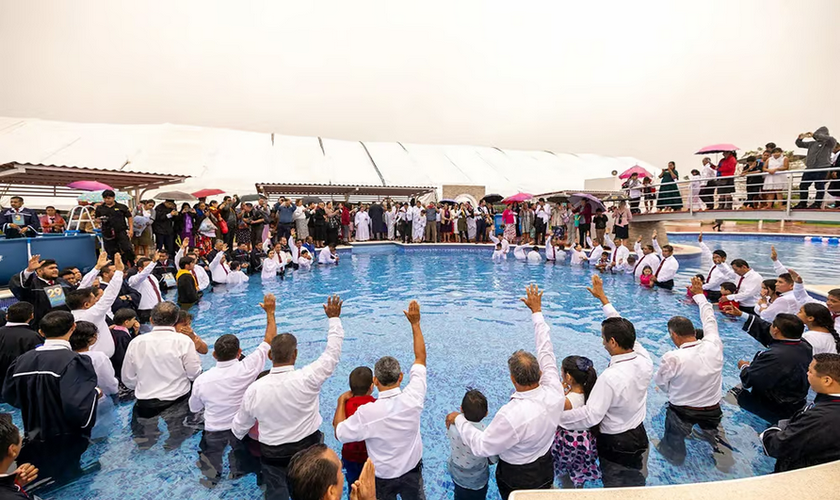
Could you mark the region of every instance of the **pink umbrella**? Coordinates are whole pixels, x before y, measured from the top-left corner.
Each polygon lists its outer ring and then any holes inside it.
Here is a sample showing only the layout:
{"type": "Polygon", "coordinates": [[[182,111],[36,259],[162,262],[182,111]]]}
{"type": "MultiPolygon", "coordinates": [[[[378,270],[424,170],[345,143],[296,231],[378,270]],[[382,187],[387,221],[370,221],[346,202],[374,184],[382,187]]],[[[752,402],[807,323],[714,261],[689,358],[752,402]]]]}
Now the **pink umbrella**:
{"type": "Polygon", "coordinates": [[[94,191],[109,190],[113,190],[112,186],[96,181],[83,180],[73,182],[67,185],[67,187],[86,191],[94,191]]]}
{"type": "Polygon", "coordinates": [[[647,170],[640,166],[637,165],[625,171],[619,175],[619,179],[627,179],[631,177],[635,172],[639,177],[644,178],[653,178],[652,174],[650,174],[647,170]]]}
{"type": "Polygon", "coordinates": [[[736,151],[740,149],[733,144],[721,143],[723,144],[718,144],[707,146],[699,150],[694,154],[704,154],[721,153],[729,151],[736,151]]]}
{"type": "Polygon", "coordinates": [[[533,194],[524,193],[520,192],[502,200],[502,203],[508,204],[524,202],[533,199],[533,194]]]}
{"type": "Polygon", "coordinates": [[[210,196],[219,195],[226,192],[219,189],[210,188],[208,189],[203,189],[191,194],[197,198],[205,198],[210,196]]]}

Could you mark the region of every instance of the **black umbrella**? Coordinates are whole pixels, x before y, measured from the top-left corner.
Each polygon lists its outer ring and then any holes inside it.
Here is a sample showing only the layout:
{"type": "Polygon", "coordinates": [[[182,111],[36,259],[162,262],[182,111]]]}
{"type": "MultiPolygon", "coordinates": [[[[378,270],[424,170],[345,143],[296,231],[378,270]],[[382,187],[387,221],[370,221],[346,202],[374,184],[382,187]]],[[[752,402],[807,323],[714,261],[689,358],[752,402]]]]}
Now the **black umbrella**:
{"type": "Polygon", "coordinates": [[[302,199],[302,203],[305,205],[316,204],[322,203],[323,201],[322,199],[316,196],[307,196],[302,199]]]}
{"type": "Polygon", "coordinates": [[[438,202],[441,203],[446,204],[457,205],[458,203],[456,200],[452,199],[442,199],[438,202]]]}
{"type": "Polygon", "coordinates": [[[241,202],[255,202],[259,200],[260,198],[264,198],[264,196],[259,194],[246,194],[248,195],[244,195],[239,198],[241,202]]]}
{"type": "Polygon", "coordinates": [[[617,194],[612,194],[602,199],[602,201],[607,202],[614,202],[627,201],[629,198],[623,195],[617,194]]]}
{"type": "Polygon", "coordinates": [[[487,194],[481,199],[488,203],[493,204],[497,203],[504,199],[504,197],[498,194],[487,194]]]}
{"type": "Polygon", "coordinates": [[[559,195],[554,195],[547,198],[548,203],[566,203],[568,202],[569,196],[564,194],[557,194],[559,195]]]}

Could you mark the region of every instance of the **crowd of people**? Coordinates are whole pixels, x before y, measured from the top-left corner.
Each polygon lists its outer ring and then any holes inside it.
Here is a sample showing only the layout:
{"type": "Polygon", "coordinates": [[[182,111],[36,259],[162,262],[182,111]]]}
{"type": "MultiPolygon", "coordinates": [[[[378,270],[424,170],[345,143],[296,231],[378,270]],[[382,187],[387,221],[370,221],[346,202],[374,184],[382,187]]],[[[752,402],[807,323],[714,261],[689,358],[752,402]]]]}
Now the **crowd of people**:
{"type": "MultiPolygon", "coordinates": [[[[699,167],[690,171],[690,175],[681,178],[675,163],[671,161],[658,175],[658,183],[649,177],[635,173],[622,185],[634,213],[670,212],[684,210],[701,211],[705,210],[760,209],[783,208],[788,195],[788,185],[792,180],[787,172],[791,170],[790,160],[782,148],[771,142],[766,144],[760,155],[751,155],[742,159],[740,167],[735,151],[725,151],[717,165],[708,157],[704,157],[699,167]],[[745,178],[745,190],[739,194],[743,200],[739,207],[735,205],[735,195],[739,188],[738,177],[745,178]],[[687,189],[681,191],[679,182],[684,182],[687,189]]],[[[796,140],[796,146],[808,150],[804,160],[805,170],[798,185],[791,186],[792,194],[797,195],[798,199],[792,209],[835,209],[840,207],[836,200],[840,198],[840,171],[825,169],[840,168],[840,146],[825,127],[820,127],[816,131],[800,134],[796,140]],[[826,193],[835,199],[831,204],[825,203],[826,193]],[[809,205],[811,185],[815,191],[813,200],[809,205]]]]}
{"type": "MultiPolygon", "coordinates": [[[[249,277],[240,269],[258,266],[264,280],[309,269],[316,251],[295,238],[301,227],[283,221],[269,231],[283,232],[274,246],[268,236],[257,249],[265,255],[256,263],[252,249],[234,237],[234,250],[220,237],[204,255],[199,241],[182,238],[173,258],[165,242],[158,250],[127,264],[123,240],[109,244],[87,274],[35,255],[10,284],[18,302],[9,308],[0,336],[0,373],[3,401],[22,410],[23,438],[0,418],[0,436],[7,440],[7,461],[20,464],[9,490],[17,492],[35,477],[36,491],[64,484],[89,471],[79,465],[98,418],[113,400],[133,400],[131,432],[138,449],[147,450],[160,440],[160,418],[169,431],[163,448],[176,449],[190,436],[202,431],[198,464],[208,487],[222,481],[223,457],[228,452],[232,478],[256,472],[268,499],[338,499],[346,483],[352,499],[424,498],[420,420],[427,392],[426,350],[416,301],[405,311],[416,355],[405,386],[400,363],[390,355],[349,372],[349,390],[338,399],[332,422],[336,437],[343,445],[340,455],[323,445],[319,399],[322,384],[336,372],[344,336],[340,298],[331,296],[324,307],[329,327],[324,354],[306,367],[296,368],[298,345],[293,334],[277,334],[274,297],[268,293],[260,305],[267,315],[264,342],[246,356],[234,334],[221,335],[211,347],[217,366],[203,373],[199,356],[211,349],[192,329],[189,309],[209,286],[236,286],[249,277]],[[177,289],[177,302],[162,299],[167,288],[177,289]]],[[[452,452],[448,465],[458,499],[485,498],[492,465],[502,499],[517,489],[577,487],[600,478],[605,487],[644,485],[649,439],[644,425],[648,387],[652,381],[669,396],[664,433],[653,445],[668,461],[680,465],[686,458],[685,440],[697,425],[717,466],[726,471],[734,462],[725,436],[721,398],[765,420],[770,427],[759,437],[768,455],[777,459],[777,472],[840,459],[840,354],[840,289],[831,291],[825,304],[806,293],[801,275],[783,265],[773,248],[770,254],[777,277],[766,280],[741,259],[729,260],[724,249],[711,250],[700,235],[699,244],[710,267],[688,284],[688,296],[700,307],[701,329],[684,317],[673,317],[666,325],[676,349],[662,356],[658,369],[636,338],[635,327],[611,305],[597,271],[589,290],[603,307],[602,337],[611,365],[599,375],[585,352],[556,360],[537,287],[529,287],[523,302],[532,311],[537,354],[519,349],[508,360],[514,395],[488,422],[487,398],[476,389],[466,392],[459,411],[449,414],[445,421],[452,452]],[[766,348],[750,360],[739,361],[741,384],[723,393],[723,349],[713,303],[723,315],[742,319],[744,330],[766,348]],[[818,394],[812,405],[806,405],[809,389],[818,394]]],[[[505,260],[512,249],[516,260],[589,266],[601,273],[622,274],[644,286],[674,289],[679,267],[672,245],[660,245],[655,232],[647,245],[638,237],[631,248],[624,225],[607,232],[603,208],[593,214],[595,241],[587,228],[576,232],[593,248],[588,255],[569,241],[575,231],[552,232],[552,214],[568,208],[540,203],[506,207],[503,218],[516,217],[498,238],[491,231],[494,261],[505,260]],[[534,246],[542,239],[544,255],[534,246]]],[[[104,227],[121,228],[113,221],[122,216],[125,236],[133,219],[106,197],[104,227]]],[[[339,261],[332,242],[319,253],[316,260],[333,265],[339,261]]],[[[587,203],[568,212],[580,222],[593,206],[587,203]]],[[[633,218],[628,206],[621,204],[614,219],[633,218]]],[[[285,220],[297,210],[290,200],[284,200],[285,220]]]]}

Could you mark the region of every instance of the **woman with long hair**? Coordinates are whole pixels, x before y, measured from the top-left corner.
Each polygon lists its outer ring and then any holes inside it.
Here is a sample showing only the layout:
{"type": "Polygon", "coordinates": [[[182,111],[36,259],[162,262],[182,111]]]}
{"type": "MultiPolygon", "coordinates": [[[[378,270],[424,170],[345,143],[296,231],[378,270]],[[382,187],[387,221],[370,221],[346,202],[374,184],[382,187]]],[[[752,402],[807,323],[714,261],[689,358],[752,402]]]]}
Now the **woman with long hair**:
{"type": "Polygon", "coordinates": [[[840,336],[835,329],[834,320],[830,311],[824,305],[817,303],[807,303],[802,305],[797,315],[803,322],[808,330],[801,336],[813,347],[813,354],[827,353],[836,354],[840,351],[840,336]]]}
{"type": "Polygon", "coordinates": [[[189,203],[183,203],[175,220],[175,227],[176,233],[182,242],[186,240],[190,248],[196,246],[194,236],[198,226],[195,223],[196,213],[189,203]]]}

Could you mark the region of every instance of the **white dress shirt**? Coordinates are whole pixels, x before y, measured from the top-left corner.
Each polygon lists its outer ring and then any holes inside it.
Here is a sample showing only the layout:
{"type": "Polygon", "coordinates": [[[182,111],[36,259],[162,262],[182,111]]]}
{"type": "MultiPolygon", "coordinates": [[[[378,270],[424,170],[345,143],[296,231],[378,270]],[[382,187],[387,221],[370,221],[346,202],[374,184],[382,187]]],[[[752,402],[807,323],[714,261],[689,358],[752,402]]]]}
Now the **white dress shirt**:
{"type": "Polygon", "coordinates": [[[837,354],[837,346],[835,338],[831,333],[812,331],[809,330],[803,333],[802,338],[807,341],[812,347],[814,355],[824,353],[837,354]]]}
{"type": "Polygon", "coordinates": [[[722,384],[722,373],[724,360],[722,343],[719,334],[713,306],[708,301],[703,294],[692,296],[699,307],[704,334],[703,339],[682,344],[678,349],[667,352],[662,356],[661,365],[654,377],[654,381],[658,387],[668,394],[669,402],[675,406],[708,407],[718,404],[721,398],[722,384]]]}
{"type": "Polygon", "coordinates": [[[755,307],[760,297],[763,277],[751,268],[747,273],[737,279],[735,283],[738,288],[736,293],[728,295],[728,300],[738,302],[741,306],[755,307]]]}
{"type": "Polygon", "coordinates": [[[641,244],[637,242],[634,246],[635,253],[638,259],[633,271],[634,274],[637,279],[641,276],[645,267],[649,265],[654,273],[660,264],[660,257],[655,252],[645,255],[643,252],[641,244]]]}
{"type": "Polygon", "coordinates": [[[674,279],[679,269],[679,263],[676,258],[672,255],[667,258],[664,257],[662,250],[656,239],[654,239],[653,244],[656,254],[662,259],[656,268],[652,268],[657,281],[664,282],[674,279]]]}
{"type": "Polygon", "coordinates": [[[114,355],[115,348],[114,341],[106,321],[106,317],[111,310],[113,303],[119,295],[123,280],[123,271],[115,271],[103,294],[95,304],[88,309],[81,309],[73,310],[72,313],[76,321],[89,321],[97,326],[97,340],[90,348],[90,350],[103,352],[109,358],[114,355]]]}
{"type": "Polygon", "coordinates": [[[227,285],[236,285],[248,282],[249,278],[245,273],[240,270],[231,271],[227,276],[227,285]]]}
{"type": "Polygon", "coordinates": [[[99,270],[94,267],[87,273],[83,276],[80,282],[77,287],[77,289],[87,288],[92,286],[96,278],[99,274],[100,270],[99,270]]]}
{"type": "MultiPolygon", "coordinates": [[[[653,365],[648,353],[640,343],[636,341],[633,352],[612,356],[609,367],[599,376],[585,405],[581,408],[564,411],[560,414],[559,425],[568,430],[586,430],[599,424],[601,432],[605,434],[619,434],[635,428],[645,420],[647,392],[653,374],[653,365]]],[[[612,304],[606,304],[602,308],[607,317],[620,317],[612,304]]]]}
{"type": "Polygon", "coordinates": [[[128,284],[135,289],[141,294],[141,299],[137,310],[152,310],[156,305],[162,301],[162,296],[157,279],[151,275],[157,263],[153,261],[148,263],[144,269],[128,279],[128,284]]]}
{"type": "Polygon", "coordinates": [[[270,347],[268,343],[262,341],[255,351],[240,361],[239,359],[217,362],[216,366],[198,376],[194,382],[189,402],[190,412],[197,413],[204,408],[205,431],[222,431],[231,429],[234,418],[242,403],[245,392],[250,385],[255,381],[260,372],[264,369],[270,347]]]}
{"type": "Polygon", "coordinates": [[[332,375],[339,361],[344,337],[344,331],[339,318],[330,318],[326,349],[317,360],[299,370],[291,366],[273,367],[268,375],[258,380],[249,386],[245,393],[242,404],[233,421],[231,430],[238,439],[242,439],[253,426],[259,420],[259,442],[272,446],[297,442],[317,431],[322,423],[320,412],[319,397],[322,384],[332,375]]]}
{"type": "Polygon", "coordinates": [[[192,381],[196,379],[201,372],[201,362],[192,340],[184,334],[176,332],[173,327],[158,326],[149,332],[135,338],[129,343],[122,368],[122,381],[125,386],[135,391],[135,395],[138,400],[158,399],[164,401],[173,401],[186,394],[190,391],[192,381]]]}
{"type": "MultiPolygon", "coordinates": [[[[600,261],[601,257],[604,252],[602,245],[598,244],[590,253],[588,260],[589,260],[590,265],[597,265],[600,261]]],[[[591,238],[587,237],[590,246],[592,243],[591,238]]]]}
{"type": "Polygon", "coordinates": [[[571,265],[581,265],[585,262],[587,262],[588,258],[585,252],[582,250],[571,249],[571,253],[572,257],[571,258],[571,265]]]}
{"type": "Polygon", "coordinates": [[[537,251],[531,250],[527,255],[527,261],[536,263],[544,261],[543,260],[542,255],[537,251]]]}
{"type": "MultiPolygon", "coordinates": [[[[198,291],[203,290],[209,287],[211,283],[210,278],[204,268],[196,263],[193,269],[193,274],[196,279],[198,286],[198,291]]],[[[178,270],[180,270],[180,260],[184,254],[183,249],[179,249],[175,257],[174,261],[178,270]]]]}
{"type": "Polygon", "coordinates": [[[212,279],[213,282],[223,284],[228,282],[231,272],[226,262],[222,262],[222,260],[224,253],[219,251],[209,265],[212,279]]]}
{"type": "Polygon", "coordinates": [[[97,385],[105,395],[109,395],[116,394],[119,389],[113,365],[108,357],[104,353],[97,351],[86,351],[79,354],[89,357],[91,361],[97,376],[97,385]]]}
{"type": "Polygon", "coordinates": [[[721,284],[728,281],[733,282],[737,282],[739,277],[734,272],[729,265],[725,262],[719,265],[713,263],[713,253],[703,241],[699,243],[704,258],[712,261],[712,265],[707,273],[703,289],[713,291],[719,291],[721,284]]]}
{"type": "Polygon", "coordinates": [[[613,270],[618,271],[624,270],[630,253],[629,249],[623,243],[619,248],[609,234],[605,234],[605,241],[607,245],[611,250],[610,265],[613,270]]]}
{"type": "Polygon", "coordinates": [[[427,371],[425,366],[414,363],[409,372],[409,381],[403,392],[399,387],[381,392],[377,400],[359,407],[355,413],[336,427],[336,437],[342,443],[365,441],[368,454],[374,465],[376,478],[391,479],[399,477],[416,467],[422,456],[423,449],[420,428],[420,419],[424,406],[427,387],[427,371]]]}
{"type": "Polygon", "coordinates": [[[455,419],[455,424],[464,442],[476,456],[490,457],[497,454],[501,460],[510,464],[517,465],[529,464],[546,454],[551,447],[560,417],[564,412],[565,397],[549,332],[549,327],[545,321],[542,313],[533,313],[532,318],[535,329],[535,338],[537,350],[537,357],[542,374],[538,388],[524,392],[515,392],[508,403],[501,407],[486,429],[481,431],[471,424],[462,414],[455,419]]]}
{"type": "Polygon", "coordinates": [[[533,247],[531,245],[519,245],[514,248],[514,257],[518,260],[527,260],[526,249],[533,247]]]}
{"type": "Polygon", "coordinates": [[[759,312],[759,316],[765,321],[772,322],[778,314],[784,313],[797,315],[800,307],[792,290],[788,292],[779,293],[776,299],[765,308],[759,312]]]}
{"type": "Polygon", "coordinates": [[[320,250],[319,254],[318,259],[319,264],[333,264],[337,263],[337,259],[335,255],[333,255],[329,248],[330,247],[325,247],[320,250]]]}

